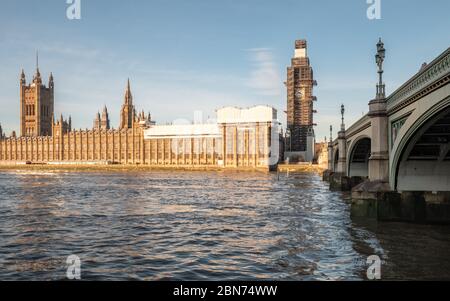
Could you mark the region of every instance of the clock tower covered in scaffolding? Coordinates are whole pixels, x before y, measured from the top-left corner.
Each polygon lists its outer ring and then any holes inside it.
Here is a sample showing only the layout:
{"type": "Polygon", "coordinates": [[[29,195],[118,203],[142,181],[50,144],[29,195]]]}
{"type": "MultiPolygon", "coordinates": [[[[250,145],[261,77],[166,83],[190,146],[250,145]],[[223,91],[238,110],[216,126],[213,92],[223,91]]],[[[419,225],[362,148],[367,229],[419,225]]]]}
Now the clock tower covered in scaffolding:
{"type": "Polygon", "coordinates": [[[317,85],[313,76],[313,72],[307,52],[307,40],[297,40],[295,43],[295,51],[294,56],[291,61],[291,65],[287,70],[287,128],[285,149],[288,157],[293,154],[305,161],[312,161],[314,154],[314,128],[313,115],[315,112],[312,104],[317,100],[313,93],[313,87],[317,85]]]}

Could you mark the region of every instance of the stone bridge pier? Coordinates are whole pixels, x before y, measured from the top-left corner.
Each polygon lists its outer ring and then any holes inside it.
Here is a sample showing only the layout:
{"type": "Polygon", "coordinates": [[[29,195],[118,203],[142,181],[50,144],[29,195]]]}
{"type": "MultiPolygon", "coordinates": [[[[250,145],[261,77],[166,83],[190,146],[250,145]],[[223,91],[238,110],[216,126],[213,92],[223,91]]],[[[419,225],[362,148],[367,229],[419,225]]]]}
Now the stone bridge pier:
{"type": "Polygon", "coordinates": [[[330,182],[330,189],[352,191],[352,216],[373,218],[386,221],[403,221],[425,223],[450,223],[450,47],[429,64],[424,64],[416,74],[390,95],[386,97],[383,79],[383,65],[386,51],[381,38],[377,45],[376,61],[378,68],[378,81],[375,98],[369,102],[369,113],[346,129],[344,122],[345,106],[341,107],[342,123],[336,140],[331,139],[332,127],[330,127],[330,141],[328,145],[328,153],[329,157],[328,170],[324,172],[323,179],[330,182]]]}

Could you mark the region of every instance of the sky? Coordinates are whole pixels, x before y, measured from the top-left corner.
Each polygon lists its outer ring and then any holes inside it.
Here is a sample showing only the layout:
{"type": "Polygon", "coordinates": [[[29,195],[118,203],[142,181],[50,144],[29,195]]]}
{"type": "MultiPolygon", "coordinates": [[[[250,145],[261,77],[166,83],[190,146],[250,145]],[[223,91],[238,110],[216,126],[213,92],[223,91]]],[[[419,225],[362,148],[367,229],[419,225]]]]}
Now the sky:
{"type": "Polygon", "coordinates": [[[278,111],[278,119],[285,125],[286,95],[286,70],[294,53],[295,39],[308,39],[308,52],[318,85],[313,93],[319,98],[315,106],[318,112],[315,116],[317,141],[322,141],[329,133],[329,126],[333,125],[337,132],[340,122],[340,104],[346,104],[345,120],[348,126],[368,112],[368,103],[375,95],[377,76],[374,57],[378,38],[382,37],[387,50],[384,76],[388,95],[417,72],[423,63],[431,61],[450,46],[450,0],[381,0],[381,19],[371,21],[367,16],[368,0],[133,0],[129,1],[109,0],[81,0],[81,20],[68,20],[66,13],[68,0],[0,0],[0,122],[7,134],[19,128],[19,78],[22,67],[29,82],[35,71],[35,52],[39,51],[39,66],[45,84],[51,71],[55,79],[55,115],[71,115],[74,128],[91,128],[96,113],[106,105],[110,113],[112,125],[117,128],[127,80],[130,78],[136,109],[151,113],[157,123],[166,124],[178,119],[194,119],[194,111],[202,111],[204,119],[214,118],[216,109],[227,106],[247,107],[260,104],[274,106],[278,111]]]}

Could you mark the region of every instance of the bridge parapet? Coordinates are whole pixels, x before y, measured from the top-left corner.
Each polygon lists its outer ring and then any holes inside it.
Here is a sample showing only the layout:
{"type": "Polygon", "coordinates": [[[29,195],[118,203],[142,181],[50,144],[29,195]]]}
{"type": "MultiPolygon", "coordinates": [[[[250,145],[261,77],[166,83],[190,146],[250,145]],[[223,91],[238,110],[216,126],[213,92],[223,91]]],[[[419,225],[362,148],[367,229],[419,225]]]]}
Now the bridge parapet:
{"type": "Polygon", "coordinates": [[[370,127],[371,123],[370,116],[367,114],[366,114],[353,124],[346,130],[346,137],[349,138],[353,137],[355,135],[368,127],[370,127]]]}
{"type": "MultiPolygon", "coordinates": [[[[434,82],[437,82],[450,76],[450,47],[447,50],[434,60],[423,68],[415,75],[390,95],[387,99],[387,107],[388,111],[393,111],[405,101],[406,101],[425,88],[432,88],[434,82]]],[[[423,97],[422,94],[417,97],[423,97]]]]}

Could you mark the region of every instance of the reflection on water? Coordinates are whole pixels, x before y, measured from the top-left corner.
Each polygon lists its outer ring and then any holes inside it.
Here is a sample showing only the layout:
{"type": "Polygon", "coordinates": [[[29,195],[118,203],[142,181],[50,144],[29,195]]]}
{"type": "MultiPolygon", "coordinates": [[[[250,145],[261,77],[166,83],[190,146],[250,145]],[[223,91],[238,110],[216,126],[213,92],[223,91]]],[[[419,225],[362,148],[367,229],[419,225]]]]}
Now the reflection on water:
{"type": "Polygon", "coordinates": [[[162,280],[169,279],[192,280],[246,280],[263,279],[286,280],[354,280],[364,279],[367,267],[366,258],[375,253],[383,259],[382,279],[450,279],[450,228],[446,226],[426,226],[396,223],[379,223],[351,220],[347,197],[341,193],[330,192],[319,176],[307,174],[284,176],[260,173],[172,172],[101,173],[1,172],[0,177],[0,280],[49,280],[66,278],[66,257],[73,254],[81,258],[83,280],[162,280]]]}

